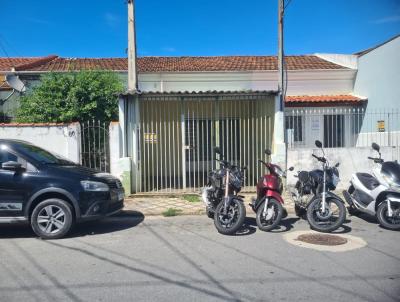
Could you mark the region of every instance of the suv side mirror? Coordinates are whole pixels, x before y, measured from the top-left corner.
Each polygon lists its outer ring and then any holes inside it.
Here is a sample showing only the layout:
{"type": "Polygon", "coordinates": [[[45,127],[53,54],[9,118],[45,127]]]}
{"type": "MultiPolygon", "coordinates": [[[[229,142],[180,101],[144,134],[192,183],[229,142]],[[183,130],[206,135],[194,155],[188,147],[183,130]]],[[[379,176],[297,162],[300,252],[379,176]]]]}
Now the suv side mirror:
{"type": "Polygon", "coordinates": [[[321,141],[317,140],[315,142],[316,147],[321,148],[322,148],[322,144],[321,141]]]}
{"type": "Polygon", "coordinates": [[[9,162],[5,162],[1,165],[2,169],[12,171],[19,171],[23,170],[21,163],[20,163],[13,161],[7,161],[9,162]]]}

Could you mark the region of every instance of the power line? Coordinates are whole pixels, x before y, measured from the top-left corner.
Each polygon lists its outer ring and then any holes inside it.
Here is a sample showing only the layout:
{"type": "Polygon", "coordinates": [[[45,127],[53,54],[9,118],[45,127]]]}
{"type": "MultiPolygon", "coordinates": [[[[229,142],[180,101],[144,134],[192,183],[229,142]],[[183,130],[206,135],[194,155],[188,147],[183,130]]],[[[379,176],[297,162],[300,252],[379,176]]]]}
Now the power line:
{"type": "Polygon", "coordinates": [[[4,35],[0,34],[0,39],[2,39],[4,44],[7,44],[9,49],[13,51],[15,54],[16,55],[21,57],[22,56],[21,54],[13,45],[4,35]]]}
{"type": "Polygon", "coordinates": [[[288,0],[285,6],[284,5],[284,10],[288,7],[292,0],[288,0]]]}
{"type": "Polygon", "coordinates": [[[8,59],[9,57],[8,53],[5,48],[5,47],[2,42],[0,38],[0,47],[8,59]]]}

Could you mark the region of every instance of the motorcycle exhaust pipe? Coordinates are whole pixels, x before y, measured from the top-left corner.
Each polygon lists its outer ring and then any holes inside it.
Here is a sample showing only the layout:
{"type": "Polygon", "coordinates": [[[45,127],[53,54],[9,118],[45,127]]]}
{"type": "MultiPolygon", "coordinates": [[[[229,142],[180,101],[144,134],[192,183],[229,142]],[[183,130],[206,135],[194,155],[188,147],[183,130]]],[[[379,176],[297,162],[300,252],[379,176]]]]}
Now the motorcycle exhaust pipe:
{"type": "Polygon", "coordinates": [[[345,198],[346,202],[350,205],[348,206],[354,206],[354,203],[351,196],[348,191],[344,190],[342,193],[344,198],[345,198]]]}

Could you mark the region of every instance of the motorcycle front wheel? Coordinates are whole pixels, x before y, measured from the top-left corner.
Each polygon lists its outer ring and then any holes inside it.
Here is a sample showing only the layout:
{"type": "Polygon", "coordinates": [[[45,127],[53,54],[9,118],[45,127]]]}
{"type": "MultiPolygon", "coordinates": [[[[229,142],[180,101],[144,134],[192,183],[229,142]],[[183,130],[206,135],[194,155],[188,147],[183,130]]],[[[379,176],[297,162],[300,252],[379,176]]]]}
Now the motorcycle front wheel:
{"type": "Polygon", "coordinates": [[[331,232],[337,229],[342,225],[345,220],[346,216],[346,209],[344,205],[340,200],[332,198],[326,198],[326,207],[325,212],[322,212],[322,198],[318,197],[311,201],[307,208],[307,219],[312,229],[321,232],[331,232]]]}
{"type": "Polygon", "coordinates": [[[282,218],[283,210],[281,203],[276,200],[272,198],[268,200],[267,208],[265,212],[264,213],[265,202],[267,201],[262,202],[262,204],[258,207],[256,215],[256,222],[259,229],[263,231],[269,231],[275,228],[280,222],[282,218]]]}
{"type": "Polygon", "coordinates": [[[214,215],[214,224],[219,233],[226,235],[234,235],[242,226],[244,222],[246,215],[246,211],[243,202],[239,199],[234,198],[231,202],[225,214],[224,213],[224,201],[220,202],[216,208],[214,215]]]}
{"type": "Polygon", "coordinates": [[[382,202],[378,207],[377,213],[377,217],[380,224],[382,226],[388,229],[395,230],[400,230],[400,208],[398,204],[396,203],[391,203],[396,205],[397,207],[396,208],[392,206],[392,211],[393,213],[392,217],[389,217],[388,210],[388,203],[386,202],[382,202]]]}

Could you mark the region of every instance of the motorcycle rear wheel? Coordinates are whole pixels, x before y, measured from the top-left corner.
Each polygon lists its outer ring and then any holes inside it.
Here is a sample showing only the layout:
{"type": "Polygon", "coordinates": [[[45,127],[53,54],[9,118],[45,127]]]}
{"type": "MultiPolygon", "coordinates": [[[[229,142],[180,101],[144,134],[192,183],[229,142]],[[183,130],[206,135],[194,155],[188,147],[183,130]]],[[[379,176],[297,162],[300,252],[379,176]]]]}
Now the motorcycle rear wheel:
{"type": "Polygon", "coordinates": [[[267,211],[266,217],[264,217],[264,206],[266,201],[262,202],[260,206],[258,207],[256,215],[256,222],[259,229],[263,231],[269,231],[275,228],[280,222],[282,218],[283,212],[283,208],[280,202],[276,200],[271,198],[268,202],[267,207],[267,211]],[[270,218],[267,216],[272,215],[270,218]],[[272,211],[273,212],[269,213],[268,212],[272,211]]]}
{"type": "Polygon", "coordinates": [[[219,233],[226,235],[234,235],[242,226],[244,222],[246,215],[246,211],[245,207],[243,203],[244,202],[236,198],[231,201],[229,208],[227,210],[227,214],[223,214],[224,208],[224,201],[220,202],[216,208],[214,215],[214,224],[219,233]]]}
{"type": "Polygon", "coordinates": [[[317,231],[326,233],[331,232],[337,229],[342,225],[345,220],[346,216],[346,209],[343,202],[334,198],[327,198],[326,201],[329,210],[333,206],[337,206],[337,209],[325,217],[323,217],[324,213],[321,212],[322,204],[322,198],[318,197],[311,201],[307,208],[307,219],[312,229],[317,231]],[[331,219],[334,217],[333,222],[331,219]]]}
{"type": "MultiPolygon", "coordinates": [[[[378,207],[377,214],[377,218],[381,226],[391,230],[400,230],[400,218],[398,214],[392,217],[388,217],[388,206],[387,202],[382,202],[378,207]]],[[[396,212],[400,211],[398,210],[400,209],[395,209],[396,212]]]]}

